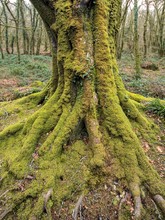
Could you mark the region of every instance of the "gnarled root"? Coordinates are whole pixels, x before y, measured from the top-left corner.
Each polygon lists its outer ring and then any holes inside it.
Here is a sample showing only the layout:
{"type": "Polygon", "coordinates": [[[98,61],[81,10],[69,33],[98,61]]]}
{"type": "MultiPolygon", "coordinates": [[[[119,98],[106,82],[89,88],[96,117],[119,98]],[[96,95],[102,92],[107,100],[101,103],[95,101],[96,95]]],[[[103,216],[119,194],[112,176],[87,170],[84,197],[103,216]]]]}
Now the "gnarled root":
{"type": "Polygon", "coordinates": [[[155,195],[153,198],[155,202],[161,210],[164,216],[165,216],[165,201],[161,195],[155,195]]]}

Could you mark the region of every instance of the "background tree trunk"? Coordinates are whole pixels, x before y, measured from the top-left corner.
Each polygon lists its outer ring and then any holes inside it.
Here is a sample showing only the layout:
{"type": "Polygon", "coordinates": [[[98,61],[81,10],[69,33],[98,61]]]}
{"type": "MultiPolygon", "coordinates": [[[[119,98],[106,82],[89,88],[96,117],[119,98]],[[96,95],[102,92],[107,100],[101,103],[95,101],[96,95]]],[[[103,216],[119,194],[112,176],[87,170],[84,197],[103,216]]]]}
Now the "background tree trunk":
{"type": "Polygon", "coordinates": [[[16,35],[15,33],[16,46],[17,50],[18,62],[20,62],[20,53],[19,38],[19,9],[20,5],[19,2],[21,0],[17,0],[16,5],[16,16],[14,16],[14,15],[9,5],[8,5],[10,2],[5,1],[5,5],[8,11],[13,19],[13,20],[15,24],[15,31],[16,35]]]}
{"type": "Polygon", "coordinates": [[[33,9],[30,9],[31,19],[31,28],[32,26],[31,32],[30,47],[30,54],[35,54],[35,33],[37,28],[38,22],[38,14],[36,14],[36,12],[35,8],[31,8],[33,9]]]}
{"type": "Polygon", "coordinates": [[[2,33],[1,20],[1,15],[0,17],[0,46],[1,56],[3,60],[4,58],[3,48],[2,45],[2,33]]]}
{"type": "Polygon", "coordinates": [[[38,26],[37,36],[36,51],[36,55],[39,55],[40,53],[41,44],[42,40],[42,34],[43,32],[42,21],[43,20],[39,19],[38,26]]]}
{"type": "Polygon", "coordinates": [[[28,54],[29,50],[28,48],[29,46],[28,47],[29,43],[29,37],[26,29],[26,25],[24,13],[25,13],[24,6],[24,1],[22,0],[20,0],[20,12],[21,18],[22,28],[23,44],[23,52],[24,54],[28,54]]]}
{"type": "Polygon", "coordinates": [[[145,59],[147,56],[147,51],[148,47],[147,34],[148,21],[149,15],[149,4],[148,0],[145,0],[146,6],[146,14],[144,26],[143,38],[144,44],[144,55],[143,55],[145,59]]]}
{"type": "Polygon", "coordinates": [[[124,43],[125,27],[127,16],[129,6],[131,1],[129,0],[127,0],[123,7],[121,20],[120,29],[117,36],[117,58],[120,59],[121,59],[121,57],[123,49],[124,43]]]}
{"type": "Polygon", "coordinates": [[[135,64],[135,78],[137,79],[141,78],[141,74],[140,61],[139,46],[139,42],[138,29],[138,1],[136,0],[134,0],[134,48],[135,64]]]}
{"type": "Polygon", "coordinates": [[[6,24],[5,31],[5,40],[6,46],[5,44],[6,48],[6,52],[9,54],[10,54],[9,49],[9,42],[8,27],[9,24],[8,23],[8,18],[5,6],[4,2],[2,0],[3,12],[5,19],[5,26],[6,24]]]}

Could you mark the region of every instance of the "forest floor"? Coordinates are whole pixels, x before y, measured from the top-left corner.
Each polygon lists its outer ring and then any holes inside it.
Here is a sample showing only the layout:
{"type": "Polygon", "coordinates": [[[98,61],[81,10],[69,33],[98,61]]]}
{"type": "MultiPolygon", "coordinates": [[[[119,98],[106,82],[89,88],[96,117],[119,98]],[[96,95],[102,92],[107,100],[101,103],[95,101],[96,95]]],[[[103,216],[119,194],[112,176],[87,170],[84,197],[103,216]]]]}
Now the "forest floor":
{"type": "MultiPolygon", "coordinates": [[[[36,56],[22,55],[20,64],[17,61],[17,55],[6,55],[4,60],[0,59],[0,102],[5,101],[12,101],[12,100],[41,90],[51,76],[51,57],[47,56],[36,56]]],[[[118,219],[118,214],[120,211],[120,207],[124,205],[125,209],[125,212],[128,212],[128,219],[134,219],[133,210],[134,212],[134,207],[132,197],[125,187],[116,180],[113,181],[107,180],[107,183],[99,186],[97,190],[91,191],[85,196],[80,212],[82,219],[88,220],[96,219],[96,215],[98,220],[114,220],[118,219]]],[[[156,98],[165,99],[165,59],[151,58],[147,62],[155,63],[158,67],[158,70],[153,71],[153,70],[142,69],[141,79],[135,81],[134,74],[134,63],[132,58],[127,54],[125,54],[120,61],[118,61],[120,73],[126,87],[130,91],[146,96],[151,96],[156,98]]],[[[146,114],[151,118],[160,126],[161,130],[154,145],[142,140],[142,145],[150,161],[157,170],[161,177],[164,177],[164,158],[165,153],[164,149],[165,145],[165,107],[160,106],[158,101],[148,112],[146,109],[146,114]]],[[[148,211],[145,220],[159,220],[163,219],[153,200],[149,199],[146,191],[142,192],[144,196],[142,203],[148,211]]],[[[58,210],[54,210],[55,219],[69,219],[70,211],[70,207],[75,205],[75,201],[65,202],[64,200],[58,210]]]]}

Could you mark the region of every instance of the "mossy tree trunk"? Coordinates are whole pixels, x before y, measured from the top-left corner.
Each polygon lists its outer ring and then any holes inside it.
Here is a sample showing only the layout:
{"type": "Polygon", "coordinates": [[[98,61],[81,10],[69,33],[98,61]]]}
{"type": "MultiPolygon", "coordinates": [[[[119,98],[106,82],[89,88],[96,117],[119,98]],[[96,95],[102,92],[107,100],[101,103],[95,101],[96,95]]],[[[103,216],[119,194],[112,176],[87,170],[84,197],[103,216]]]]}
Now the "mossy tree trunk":
{"type": "MultiPolygon", "coordinates": [[[[147,138],[153,135],[154,125],[145,118],[138,108],[139,104],[135,101],[136,97],[126,91],[118,73],[115,55],[115,39],[118,28],[121,2],[116,0],[82,1],[58,0],[51,1],[31,0],[43,19],[52,44],[53,64],[53,75],[47,86],[42,92],[28,96],[9,104],[2,104],[2,116],[6,111],[8,116],[15,112],[20,114],[18,122],[4,129],[0,134],[0,152],[4,154],[1,160],[1,196],[3,200],[0,219],[15,216],[19,219],[36,219],[43,218],[53,219],[52,210],[64,199],[69,199],[76,191],[76,195],[85,194],[90,187],[95,188],[107,178],[117,178],[124,181],[134,198],[135,208],[135,218],[141,218],[141,187],[146,186],[151,195],[155,200],[160,208],[165,212],[163,196],[165,196],[163,185],[157,172],[153,169],[145,155],[135,131],[139,132],[147,138]],[[35,113],[31,114],[30,108],[33,108],[35,113]],[[26,110],[26,118],[21,114],[26,110]]],[[[74,211],[74,220],[76,216],[77,210],[74,211]]]]}

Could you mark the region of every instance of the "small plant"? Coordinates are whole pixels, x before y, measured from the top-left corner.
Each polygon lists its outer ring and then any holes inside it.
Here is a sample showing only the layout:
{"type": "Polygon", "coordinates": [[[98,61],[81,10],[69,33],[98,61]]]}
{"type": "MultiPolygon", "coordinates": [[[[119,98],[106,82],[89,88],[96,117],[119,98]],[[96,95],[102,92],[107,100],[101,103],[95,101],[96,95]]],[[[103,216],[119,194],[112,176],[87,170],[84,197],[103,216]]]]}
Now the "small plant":
{"type": "Polygon", "coordinates": [[[146,105],[146,110],[153,113],[163,117],[165,118],[165,105],[162,104],[159,99],[156,99],[148,103],[147,107],[146,105]]]}

